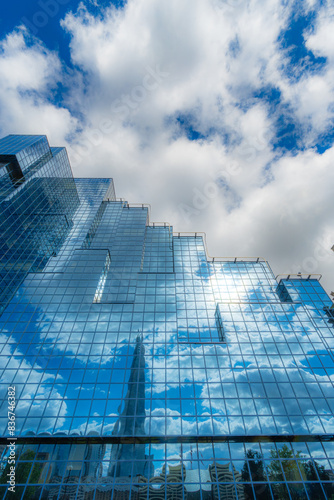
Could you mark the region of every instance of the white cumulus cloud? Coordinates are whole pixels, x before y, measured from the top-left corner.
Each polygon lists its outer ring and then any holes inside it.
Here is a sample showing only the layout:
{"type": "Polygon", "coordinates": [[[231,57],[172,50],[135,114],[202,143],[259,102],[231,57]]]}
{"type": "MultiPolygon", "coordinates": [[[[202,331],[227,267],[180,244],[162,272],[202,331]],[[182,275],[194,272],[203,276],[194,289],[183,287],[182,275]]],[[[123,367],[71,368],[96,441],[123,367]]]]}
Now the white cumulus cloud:
{"type": "Polygon", "coordinates": [[[310,54],[301,64],[297,78],[292,78],[291,47],[283,48],[281,40],[293,17],[300,16],[315,9],[316,2],[309,0],[303,8],[278,0],[224,0],[191,0],[163,2],[156,0],[129,0],[123,9],[101,8],[101,14],[93,16],[83,2],[76,12],[69,12],[60,24],[70,37],[70,54],[74,70],[69,71],[56,53],[52,52],[19,28],[1,41],[0,124],[2,133],[47,133],[51,144],[67,145],[75,176],[110,176],[114,178],[117,194],[131,202],[146,202],[152,204],[152,219],[171,222],[177,231],[206,231],[211,255],[261,255],[268,258],[276,273],[295,270],[326,274],[324,283],[329,291],[334,281],[330,249],[333,232],[333,146],[324,152],[316,149],[317,142],[331,130],[334,112],[332,7],[317,5],[313,29],[305,28],[303,35],[305,49],[325,61],[312,69],[310,54]],[[287,143],[294,140],[299,148],[290,153],[274,147],[282,133],[287,143]],[[272,99],[265,96],[276,93],[281,104],[275,106],[272,99]],[[61,99],[55,96],[62,85],[61,99]],[[291,123],[291,130],[285,128],[285,122],[291,123]]]}

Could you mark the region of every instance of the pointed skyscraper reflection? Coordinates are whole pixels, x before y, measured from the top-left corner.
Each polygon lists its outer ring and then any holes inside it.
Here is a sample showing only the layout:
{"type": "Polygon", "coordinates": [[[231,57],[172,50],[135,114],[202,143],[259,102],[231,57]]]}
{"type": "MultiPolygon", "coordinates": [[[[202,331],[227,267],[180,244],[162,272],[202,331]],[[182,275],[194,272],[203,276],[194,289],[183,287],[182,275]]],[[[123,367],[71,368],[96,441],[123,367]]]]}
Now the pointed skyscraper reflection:
{"type": "MultiPolygon", "coordinates": [[[[134,350],[126,396],[124,400],[124,408],[114,428],[113,434],[121,437],[128,436],[145,436],[145,349],[142,335],[138,335],[136,339],[136,345],[134,350]]],[[[144,476],[149,477],[153,474],[150,470],[148,458],[145,454],[145,445],[114,444],[111,451],[111,465],[109,471],[110,476],[116,475],[116,478],[122,478],[134,476],[144,476]],[[133,462],[134,458],[137,461],[133,462]]]]}

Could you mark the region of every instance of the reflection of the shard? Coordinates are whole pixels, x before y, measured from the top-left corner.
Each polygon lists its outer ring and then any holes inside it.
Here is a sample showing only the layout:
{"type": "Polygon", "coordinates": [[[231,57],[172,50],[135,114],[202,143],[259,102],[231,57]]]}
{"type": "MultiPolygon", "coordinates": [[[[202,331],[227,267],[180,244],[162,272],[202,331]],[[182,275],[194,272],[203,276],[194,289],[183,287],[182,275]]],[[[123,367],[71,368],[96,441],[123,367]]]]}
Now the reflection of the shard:
{"type": "MultiPolygon", "coordinates": [[[[122,412],[117,421],[112,434],[122,436],[145,435],[145,350],[142,336],[138,335],[136,341],[136,346],[133,355],[132,363],[129,376],[127,393],[124,402],[124,407],[122,412]]],[[[147,461],[145,454],[133,455],[133,451],[131,445],[121,444],[114,444],[111,451],[111,463],[109,471],[110,475],[115,475],[119,478],[128,477],[133,473],[135,475],[144,474],[145,469],[147,473],[147,461]],[[135,457],[136,461],[132,461],[135,457]]],[[[146,449],[136,447],[137,452],[146,449]]]]}

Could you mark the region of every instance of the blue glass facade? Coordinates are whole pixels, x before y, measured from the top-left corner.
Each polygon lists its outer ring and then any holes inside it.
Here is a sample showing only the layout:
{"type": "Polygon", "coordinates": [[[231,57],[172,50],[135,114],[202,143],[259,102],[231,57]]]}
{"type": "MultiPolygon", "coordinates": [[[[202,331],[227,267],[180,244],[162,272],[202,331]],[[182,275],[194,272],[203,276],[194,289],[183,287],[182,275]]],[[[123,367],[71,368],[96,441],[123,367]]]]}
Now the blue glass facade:
{"type": "Polygon", "coordinates": [[[1,256],[0,271],[0,313],[22,282],[29,271],[42,271],[51,255],[55,255],[67,236],[73,224],[72,218],[79,205],[79,200],[65,148],[50,148],[46,136],[8,136],[0,141],[0,252],[1,256]]]}
{"type": "Polygon", "coordinates": [[[116,199],[111,179],[73,179],[64,149],[49,148],[45,137],[10,136],[0,142],[0,157],[4,196],[0,199],[10,216],[2,217],[0,238],[3,258],[0,333],[2,468],[0,491],[4,498],[49,499],[293,499],[334,499],[334,426],[334,334],[330,300],[315,277],[291,276],[276,280],[268,264],[261,259],[209,259],[202,235],[175,233],[168,224],[151,224],[147,206],[135,206],[116,199]],[[15,393],[15,493],[9,490],[8,480],[12,423],[8,423],[8,387],[15,393]]]}

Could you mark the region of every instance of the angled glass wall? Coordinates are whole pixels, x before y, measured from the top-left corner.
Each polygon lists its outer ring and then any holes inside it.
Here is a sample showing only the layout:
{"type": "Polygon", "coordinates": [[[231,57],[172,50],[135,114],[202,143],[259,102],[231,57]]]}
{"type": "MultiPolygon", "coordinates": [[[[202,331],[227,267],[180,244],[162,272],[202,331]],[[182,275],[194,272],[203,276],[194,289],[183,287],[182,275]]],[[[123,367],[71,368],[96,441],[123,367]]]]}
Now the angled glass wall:
{"type": "Polygon", "coordinates": [[[50,148],[46,136],[8,136],[0,141],[0,252],[1,256],[0,271],[0,311],[2,311],[29,271],[42,271],[52,255],[56,255],[59,249],[64,242],[73,224],[73,216],[79,205],[79,200],[65,148],[50,148]]]}
{"type": "Polygon", "coordinates": [[[30,268],[1,315],[1,395],[2,471],[0,489],[2,497],[13,498],[7,482],[11,449],[7,446],[13,424],[8,424],[8,387],[15,387],[15,420],[16,498],[54,499],[334,499],[334,428],[334,391],[333,324],[327,314],[332,302],[313,276],[284,277],[277,282],[268,264],[260,259],[208,259],[203,237],[196,235],[175,234],[169,225],[150,225],[147,208],[116,200],[112,181],[108,179],[75,179],[76,194],[71,226],[41,268],[30,268]]]}

